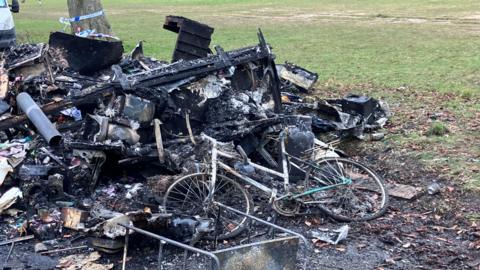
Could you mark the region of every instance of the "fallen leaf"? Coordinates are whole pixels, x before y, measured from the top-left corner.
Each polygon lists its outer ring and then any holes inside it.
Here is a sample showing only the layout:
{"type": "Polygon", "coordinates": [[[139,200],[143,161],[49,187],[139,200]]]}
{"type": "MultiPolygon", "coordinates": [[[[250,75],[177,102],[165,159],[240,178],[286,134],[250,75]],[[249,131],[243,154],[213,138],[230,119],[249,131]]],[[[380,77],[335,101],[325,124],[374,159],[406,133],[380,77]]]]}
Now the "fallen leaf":
{"type": "Polygon", "coordinates": [[[235,224],[230,223],[230,224],[227,225],[228,230],[231,231],[235,230],[236,227],[235,224]]]}
{"type": "Polygon", "coordinates": [[[366,244],[358,244],[357,247],[359,249],[361,249],[367,246],[366,244]]]}
{"type": "Polygon", "coordinates": [[[315,246],[318,248],[323,248],[328,246],[331,244],[323,242],[319,241],[320,242],[315,243],[315,246]]]}
{"type": "Polygon", "coordinates": [[[392,258],[386,258],[385,261],[386,263],[391,264],[395,264],[395,260],[392,258]]]}

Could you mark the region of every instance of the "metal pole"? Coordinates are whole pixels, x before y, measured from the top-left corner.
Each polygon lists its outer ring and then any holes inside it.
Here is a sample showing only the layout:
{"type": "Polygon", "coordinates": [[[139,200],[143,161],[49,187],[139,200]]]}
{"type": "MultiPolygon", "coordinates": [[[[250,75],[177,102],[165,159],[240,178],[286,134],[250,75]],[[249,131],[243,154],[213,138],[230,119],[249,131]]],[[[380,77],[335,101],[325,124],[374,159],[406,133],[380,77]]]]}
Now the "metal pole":
{"type": "MultiPolygon", "coordinates": [[[[275,224],[277,219],[277,212],[272,208],[274,207],[270,207],[273,209],[271,209],[272,215],[272,224],[275,224]]],[[[272,227],[270,233],[271,231],[271,238],[274,239],[275,237],[275,229],[276,228],[272,227]]]]}
{"type": "Polygon", "coordinates": [[[288,164],[287,159],[285,153],[285,137],[283,136],[286,136],[283,132],[280,136],[281,155],[282,161],[282,167],[284,182],[284,186],[285,190],[289,191],[289,179],[288,164]]]}
{"type": "Polygon", "coordinates": [[[251,243],[251,230],[252,232],[253,219],[250,219],[249,222],[248,232],[247,239],[248,243],[251,243]]]}
{"type": "Polygon", "coordinates": [[[186,268],[188,254],[188,250],[184,250],[184,254],[183,267],[182,269],[185,270],[186,268]]]}
{"type": "Polygon", "coordinates": [[[163,240],[160,240],[159,242],[159,246],[158,263],[158,269],[161,270],[163,269],[162,263],[163,257],[163,247],[165,243],[163,240]]]}
{"type": "Polygon", "coordinates": [[[218,210],[217,215],[215,222],[215,226],[214,231],[215,235],[214,242],[214,249],[216,250],[218,246],[218,241],[219,227],[221,215],[221,209],[219,206],[218,210]]]}
{"type": "Polygon", "coordinates": [[[23,92],[18,94],[16,99],[18,105],[23,112],[27,115],[28,119],[32,122],[39,132],[47,142],[51,145],[58,145],[62,138],[62,136],[35,102],[28,93],[23,92]]]}
{"type": "Polygon", "coordinates": [[[210,192],[209,196],[212,195],[212,196],[209,198],[213,200],[213,193],[215,192],[215,189],[217,177],[217,159],[218,155],[217,144],[216,142],[213,142],[212,151],[211,150],[212,160],[212,167],[210,184],[211,184],[210,192]]]}
{"type": "Polygon", "coordinates": [[[127,227],[126,226],[126,231],[124,247],[123,259],[122,266],[122,270],[126,270],[126,264],[128,248],[129,241],[129,237],[130,229],[127,227]]]}

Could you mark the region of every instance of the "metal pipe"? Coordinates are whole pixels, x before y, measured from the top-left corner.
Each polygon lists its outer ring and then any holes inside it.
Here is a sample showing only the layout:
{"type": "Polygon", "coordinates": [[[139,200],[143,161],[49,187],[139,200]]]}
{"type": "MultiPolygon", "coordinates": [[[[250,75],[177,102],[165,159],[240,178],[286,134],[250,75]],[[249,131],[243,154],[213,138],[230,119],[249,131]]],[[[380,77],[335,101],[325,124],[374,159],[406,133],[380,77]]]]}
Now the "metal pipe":
{"type": "Polygon", "coordinates": [[[286,176],[285,173],[286,172],[281,173],[263,166],[257,164],[250,161],[248,161],[248,164],[252,166],[257,169],[264,171],[270,174],[278,176],[284,178],[287,176],[288,178],[288,172],[286,176]]]}
{"type": "Polygon", "coordinates": [[[213,195],[215,191],[217,178],[217,147],[216,142],[213,142],[213,145],[211,153],[212,157],[211,158],[211,179],[209,184],[210,186],[210,190],[208,196],[209,199],[213,200],[213,195]]]}
{"type": "Polygon", "coordinates": [[[217,164],[223,169],[235,176],[258,188],[267,193],[272,194],[273,194],[274,190],[269,188],[266,186],[252,179],[237,172],[232,168],[220,161],[218,161],[217,164]]]}
{"type": "Polygon", "coordinates": [[[18,105],[22,111],[26,114],[29,119],[34,125],[46,141],[51,145],[58,145],[62,138],[62,136],[50,121],[48,118],[40,108],[31,97],[28,93],[23,92],[18,94],[16,99],[18,105]]]}
{"type": "Polygon", "coordinates": [[[159,241],[159,245],[158,262],[158,267],[156,267],[160,270],[164,269],[163,268],[162,264],[163,256],[163,247],[165,243],[163,240],[161,240],[159,241]]]}
{"type": "Polygon", "coordinates": [[[184,256],[182,270],[185,270],[186,269],[188,254],[188,250],[184,250],[184,256]]]}
{"type": "MultiPolygon", "coordinates": [[[[160,240],[172,245],[176,246],[180,248],[204,255],[210,257],[214,262],[216,267],[215,269],[219,270],[220,268],[220,262],[217,256],[214,254],[210,252],[190,246],[159,235],[140,229],[136,227],[120,223],[117,223],[117,224],[130,230],[132,230],[138,233],[151,237],[155,239],[160,240]]],[[[124,258],[123,265],[125,265],[126,257],[125,255],[124,258]]]]}
{"type": "Polygon", "coordinates": [[[289,177],[288,164],[287,159],[285,153],[286,153],[285,148],[285,138],[283,134],[280,135],[281,139],[280,143],[281,149],[282,167],[283,176],[284,180],[284,186],[285,190],[289,191],[289,177]]]}
{"type": "Polygon", "coordinates": [[[129,239],[130,230],[127,226],[126,231],[125,240],[124,244],[124,248],[122,264],[122,270],[126,270],[126,265],[128,249],[129,239]]]}
{"type": "Polygon", "coordinates": [[[219,207],[217,212],[217,216],[216,216],[214,232],[215,232],[214,243],[214,249],[216,250],[218,246],[218,239],[219,229],[221,214],[221,208],[219,207]]]}

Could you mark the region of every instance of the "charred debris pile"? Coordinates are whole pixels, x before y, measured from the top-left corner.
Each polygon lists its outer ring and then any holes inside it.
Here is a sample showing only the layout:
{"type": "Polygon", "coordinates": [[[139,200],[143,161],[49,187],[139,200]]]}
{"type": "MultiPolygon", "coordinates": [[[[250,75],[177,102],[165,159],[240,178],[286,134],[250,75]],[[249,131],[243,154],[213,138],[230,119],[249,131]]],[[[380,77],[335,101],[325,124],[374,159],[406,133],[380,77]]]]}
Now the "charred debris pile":
{"type": "MultiPolygon", "coordinates": [[[[131,53],[123,54],[122,41],[89,39],[59,32],[52,33],[48,44],[24,44],[8,49],[4,54],[0,78],[0,210],[4,225],[1,232],[11,238],[32,234],[38,241],[58,239],[71,230],[101,239],[114,239],[125,234],[125,229],[114,225],[114,221],[123,219],[145,228],[149,226],[168,227],[168,220],[159,208],[162,194],[171,182],[180,175],[198,170],[207,152],[198,141],[198,135],[204,133],[220,141],[251,146],[243,147],[253,153],[258,145],[258,132],[293,119],[298,115],[303,115],[302,128],[317,135],[332,132],[340,136],[362,136],[364,131],[381,127],[389,116],[385,104],[365,96],[349,96],[342,99],[308,102],[302,97],[309,93],[318,78],[316,74],[290,63],[276,65],[274,55],[262,32],[258,32],[259,44],[226,52],[219,46],[209,49],[214,28],[182,17],[168,16],[163,28],[179,33],[171,63],[144,56],[141,41],[131,53]]],[[[106,247],[97,239],[96,245],[100,250],[122,248],[122,246],[106,247]]]]}

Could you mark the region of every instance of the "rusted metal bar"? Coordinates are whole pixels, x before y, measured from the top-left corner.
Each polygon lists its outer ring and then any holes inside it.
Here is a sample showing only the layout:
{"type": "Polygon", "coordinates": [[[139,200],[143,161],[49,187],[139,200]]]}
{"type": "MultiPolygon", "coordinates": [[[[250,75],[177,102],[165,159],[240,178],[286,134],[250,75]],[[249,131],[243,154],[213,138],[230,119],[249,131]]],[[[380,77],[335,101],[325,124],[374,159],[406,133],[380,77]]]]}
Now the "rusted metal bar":
{"type": "Polygon", "coordinates": [[[38,253],[42,255],[55,253],[59,252],[75,250],[80,249],[85,249],[89,247],[87,245],[84,245],[80,246],[72,247],[68,248],[58,249],[42,252],[38,253]]]}
{"type": "Polygon", "coordinates": [[[0,242],[0,246],[1,246],[13,243],[13,242],[17,242],[26,241],[34,238],[34,235],[30,235],[28,236],[15,238],[7,240],[0,242]]]}
{"type": "Polygon", "coordinates": [[[8,264],[7,263],[13,251],[15,244],[15,242],[12,242],[10,249],[4,262],[4,264],[8,264]]]}

